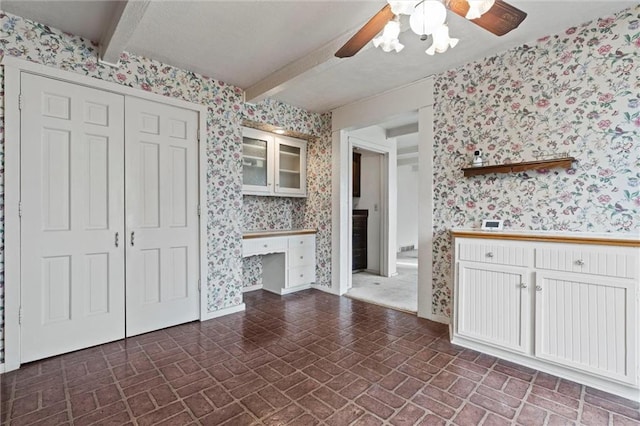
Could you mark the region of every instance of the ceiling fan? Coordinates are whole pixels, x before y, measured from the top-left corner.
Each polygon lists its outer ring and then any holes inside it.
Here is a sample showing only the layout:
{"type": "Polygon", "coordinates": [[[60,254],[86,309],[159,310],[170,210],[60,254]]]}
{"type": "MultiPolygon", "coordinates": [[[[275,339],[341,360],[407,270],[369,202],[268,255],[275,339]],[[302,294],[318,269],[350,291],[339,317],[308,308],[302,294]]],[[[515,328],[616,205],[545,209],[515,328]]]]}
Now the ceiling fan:
{"type": "MultiPolygon", "coordinates": [[[[456,14],[465,17],[478,26],[498,36],[504,35],[518,27],[528,14],[502,0],[492,0],[475,1],[476,5],[473,5],[474,1],[463,0],[421,1],[390,1],[335,53],[335,57],[342,58],[351,57],[359,51],[380,32],[387,29],[390,23],[396,21],[399,14],[410,14],[426,3],[440,3],[456,14]],[[482,8],[474,14],[472,8],[482,8]]],[[[449,42],[451,47],[455,46],[457,39],[449,39],[447,27],[445,43],[449,42]]],[[[401,50],[403,45],[397,43],[391,45],[390,49],[401,50]]],[[[399,33],[399,27],[397,24],[392,30],[396,40],[399,33]]],[[[421,38],[426,39],[428,33],[422,33],[421,38]]],[[[446,45],[443,50],[434,50],[438,52],[446,50],[446,45]]],[[[436,41],[434,33],[434,46],[436,41]]],[[[434,54],[428,50],[427,53],[434,54]]]]}

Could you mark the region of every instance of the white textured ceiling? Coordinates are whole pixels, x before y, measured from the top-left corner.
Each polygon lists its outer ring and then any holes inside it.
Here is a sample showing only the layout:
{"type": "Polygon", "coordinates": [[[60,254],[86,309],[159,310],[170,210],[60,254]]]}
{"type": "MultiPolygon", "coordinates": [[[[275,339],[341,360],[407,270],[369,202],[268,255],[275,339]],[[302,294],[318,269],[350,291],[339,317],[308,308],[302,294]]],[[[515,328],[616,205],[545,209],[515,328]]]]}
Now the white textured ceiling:
{"type": "MultiPolygon", "coordinates": [[[[346,32],[353,32],[384,5],[386,1],[320,1],[316,0],[280,1],[152,1],[127,44],[126,50],[206,75],[243,88],[248,88],[283,67],[317,49],[346,32]]],[[[443,54],[428,56],[423,52],[428,46],[409,30],[401,34],[400,39],[407,47],[398,54],[389,54],[373,48],[364,49],[354,57],[330,62],[319,70],[283,84],[284,89],[272,97],[311,111],[327,111],[342,105],[392,89],[480,58],[494,54],[599,17],[609,16],[625,8],[637,5],[637,1],[544,1],[510,0],[511,4],[527,12],[528,16],[521,27],[502,37],[497,37],[449,12],[450,35],[460,39],[459,45],[443,54]]],[[[0,7],[4,10],[98,42],[117,8],[114,1],[57,1],[3,0],[0,7]]]]}

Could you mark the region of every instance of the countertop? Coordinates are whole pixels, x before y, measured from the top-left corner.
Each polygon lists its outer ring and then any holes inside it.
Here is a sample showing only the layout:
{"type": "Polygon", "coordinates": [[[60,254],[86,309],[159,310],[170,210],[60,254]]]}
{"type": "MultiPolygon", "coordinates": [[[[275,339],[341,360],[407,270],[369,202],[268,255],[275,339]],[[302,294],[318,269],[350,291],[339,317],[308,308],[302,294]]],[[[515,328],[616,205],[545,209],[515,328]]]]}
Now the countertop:
{"type": "Polygon", "coordinates": [[[243,231],[243,239],[261,238],[268,237],[299,235],[316,234],[318,230],[309,228],[301,228],[299,229],[273,230],[247,230],[243,231]]]}
{"type": "Polygon", "coordinates": [[[539,241],[546,242],[562,242],[584,244],[592,244],[622,246],[640,247],[640,235],[637,233],[621,234],[623,233],[600,233],[578,232],[545,231],[531,230],[515,230],[485,231],[475,228],[453,228],[451,231],[452,236],[460,238],[485,238],[509,240],[539,241]]]}

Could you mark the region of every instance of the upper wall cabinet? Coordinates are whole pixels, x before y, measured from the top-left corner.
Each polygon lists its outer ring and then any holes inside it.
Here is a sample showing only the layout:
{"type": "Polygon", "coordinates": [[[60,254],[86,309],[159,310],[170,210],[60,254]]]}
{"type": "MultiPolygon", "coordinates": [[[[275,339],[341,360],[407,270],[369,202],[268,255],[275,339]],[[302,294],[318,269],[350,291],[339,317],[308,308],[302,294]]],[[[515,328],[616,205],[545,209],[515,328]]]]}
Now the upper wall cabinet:
{"type": "Polygon", "coordinates": [[[243,128],[243,193],[249,195],[306,197],[306,141],[278,135],[250,128],[243,128]]]}

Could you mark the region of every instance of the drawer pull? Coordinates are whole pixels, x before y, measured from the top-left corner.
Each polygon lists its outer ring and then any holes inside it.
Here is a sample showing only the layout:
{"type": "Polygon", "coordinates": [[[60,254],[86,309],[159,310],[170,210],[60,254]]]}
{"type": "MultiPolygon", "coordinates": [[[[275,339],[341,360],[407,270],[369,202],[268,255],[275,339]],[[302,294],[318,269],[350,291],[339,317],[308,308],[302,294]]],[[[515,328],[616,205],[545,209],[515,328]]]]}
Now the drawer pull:
{"type": "Polygon", "coordinates": [[[542,292],[542,287],[539,285],[536,286],[536,291],[540,292],[541,290],[542,292]]]}
{"type": "Polygon", "coordinates": [[[263,247],[266,248],[268,247],[268,244],[264,244],[263,247]]]}
{"type": "Polygon", "coordinates": [[[520,288],[525,289],[528,287],[525,283],[521,283],[520,286],[520,288]]]}
{"type": "Polygon", "coordinates": [[[486,255],[486,257],[491,258],[495,257],[494,256],[493,252],[487,252],[486,255]]]}
{"type": "Polygon", "coordinates": [[[304,275],[305,274],[300,274],[301,279],[304,275]]]}
{"type": "Polygon", "coordinates": [[[300,255],[300,259],[303,259],[305,257],[301,256],[300,255]]]}
{"type": "Polygon", "coordinates": [[[300,241],[299,244],[303,244],[304,242],[305,241],[300,241]]]}
{"type": "Polygon", "coordinates": [[[584,266],[585,262],[581,259],[579,259],[575,261],[575,264],[579,266],[584,266]]]}

